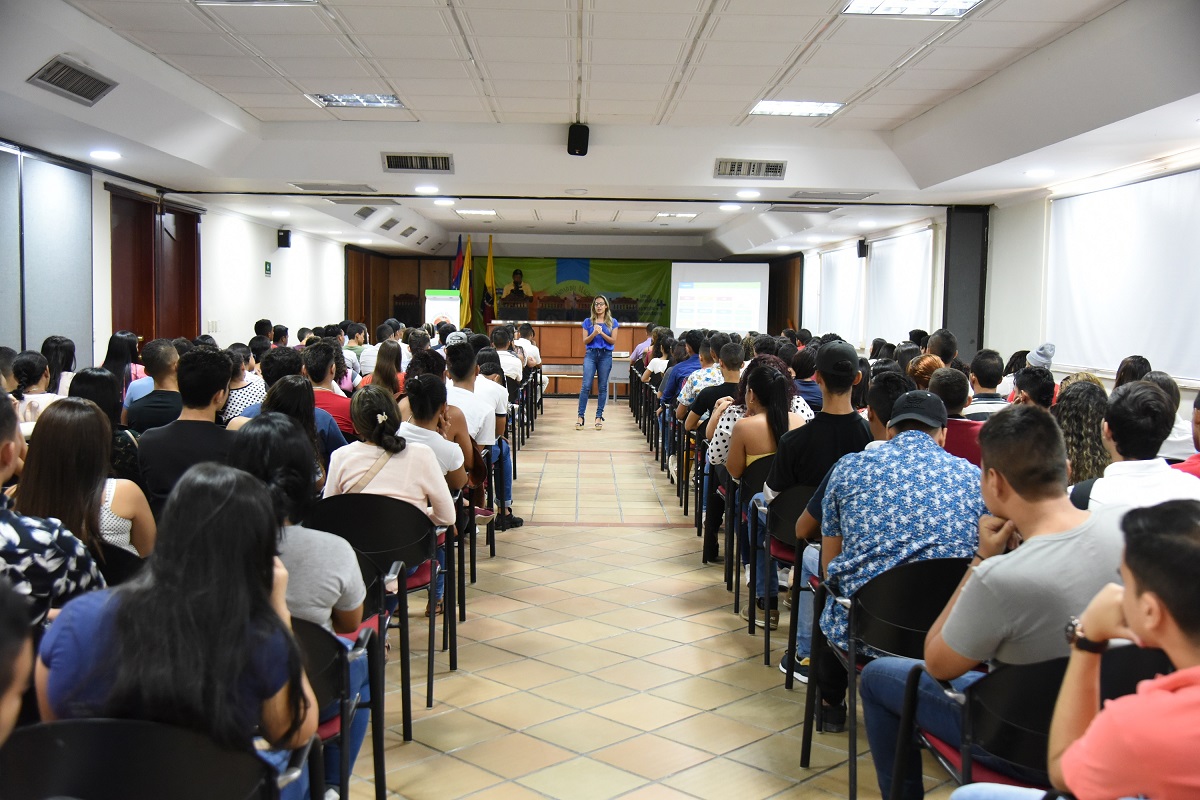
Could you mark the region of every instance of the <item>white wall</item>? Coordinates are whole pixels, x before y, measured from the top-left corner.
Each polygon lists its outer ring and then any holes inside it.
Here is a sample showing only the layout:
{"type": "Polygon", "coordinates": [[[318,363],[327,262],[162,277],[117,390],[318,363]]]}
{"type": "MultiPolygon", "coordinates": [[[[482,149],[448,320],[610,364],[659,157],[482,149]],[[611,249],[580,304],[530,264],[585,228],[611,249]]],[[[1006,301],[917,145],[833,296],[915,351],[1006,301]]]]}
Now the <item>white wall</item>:
{"type": "Polygon", "coordinates": [[[1007,207],[994,207],[990,220],[988,268],[986,287],[984,347],[999,351],[1006,360],[1013,351],[1024,349],[1034,350],[1044,339],[1044,307],[1049,211],[1049,200],[1039,199],[1007,207]]]}
{"type": "MultiPolygon", "coordinates": [[[[111,224],[110,193],[104,189],[105,177],[97,173],[92,175],[92,257],[93,341],[94,365],[101,365],[106,354],[108,340],[112,332],[111,247],[111,224]]],[[[77,359],[81,368],[86,358],[83,347],[77,342],[77,359]]]]}
{"type": "Polygon", "coordinates": [[[344,253],[341,244],[295,232],[291,233],[291,248],[277,248],[276,227],[263,225],[214,209],[201,218],[201,330],[213,336],[222,347],[236,341],[245,342],[253,335],[253,322],[266,316],[274,323],[288,326],[293,336],[299,327],[339,322],[345,314],[344,253]],[[272,265],[272,275],[264,275],[264,263],[268,260],[272,265]]]}

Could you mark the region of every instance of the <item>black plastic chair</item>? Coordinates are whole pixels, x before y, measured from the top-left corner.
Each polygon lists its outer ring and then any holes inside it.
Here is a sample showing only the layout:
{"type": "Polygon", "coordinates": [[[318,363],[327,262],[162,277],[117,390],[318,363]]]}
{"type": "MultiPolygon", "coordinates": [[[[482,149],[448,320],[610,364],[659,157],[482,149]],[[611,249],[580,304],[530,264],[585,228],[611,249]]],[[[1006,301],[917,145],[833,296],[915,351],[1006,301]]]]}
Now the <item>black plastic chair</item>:
{"type": "Polygon", "coordinates": [[[325,793],[323,746],[334,740],[341,740],[339,796],[348,798],[351,771],[350,754],[343,734],[350,729],[354,714],[361,708],[366,713],[370,711],[370,701],[362,702],[361,697],[350,684],[350,663],[368,657],[368,644],[373,634],[373,628],[361,627],[353,647],[348,650],[337,636],[323,627],[306,620],[292,617],[292,630],[300,650],[307,675],[319,709],[323,709],[336,702],[340,713],[320,726],[317,733],[317,743],[309,753],[310,783],[314,788],[313,797],[323,797],[325,793]]]}
{"type": "MultiPolygon", "coordinates": [[[[799,591],[803,588],[799,584],[800,553],[795,536],[795,525],[817,488],[810,486],[793,486],[782,492],[767,505],[767,548],[771,558],[767,561],[770,569],[775,562],[786,563],[793,567],[793,585],[789,591],[791,606],[789,640],[790,653],[795,651],[797,631],[797,603],[799,591]]],[[[757,570],[757,551],[758,507],[752,504],[749,513],[749,537],[752,584],[757,570]]],[[[764,665],[770,665],[771,632],[768,624],[764,629],[763,646],[764,665]]],[[[792,677],[789,670],[788,679],[792,677]]]]}
{"type": "Polygon", "coordinates": [[[141,720],[79,719],[39,724],[17,729],[0,751],[0,800],[45,800],[49,798],[73,798],[77,800],[199,800],[267,800],[278,797],[278,789],[299,778],[311,744],[295,751],[287,770],[277,776],[271,767],[251,751],[227,750],[201,734],[181,728],[141,720]]]}
{"type": "Polygon", "coordinates": [[[135,577],[145,565],[145,560],[123,548],[102,540],[99,543],[99,553],[95,561],[108,586],[117,586],[135,577]]]}
{"type": "MultiPolygon", "coordinates": [[[[748,536],[753,533],[748,524],[751,501],[754,495],[762,491],[776,456],[772,454],[761,457],[745,468],[741,477],[735,484],[734,493],[726,496],[727,518],[726,555],[733,554],[734,574],[734,613],[740,613],[741,563],[741,531],[746,530],[748,536]],[[729,510],[733,511],[733,523],[729,525],[729,510]]],[[[748,632],[754,634],[757,606],[755,598],[756,567],[751,543],[750,574],[750,586],[748,592],[749,614],[748,632]]]]}
{"type": "MultiPolygon", "coordinates": [[[[966,557],[909,561],[879,574],[851,596],[844,596],[826,582],[821,584],[848,613],[848,651],[843,651],[829,644],[820,631],[819,619],[825,603],[814,603],[813,655],[812,662],[816,663],[819,647],[833,653],[847,670],[848,792],[850,800],[857,796],[857,672],[859,666],[859,645],[865,645],[890,655],[919,659],[923,657],[925,636],[958,586],[970,562],[966,557]]],[[[821,705],[821,694],[815,674],[808,682],[802,743],[801,766],[809,767],[812,731],[821,705]]]]}

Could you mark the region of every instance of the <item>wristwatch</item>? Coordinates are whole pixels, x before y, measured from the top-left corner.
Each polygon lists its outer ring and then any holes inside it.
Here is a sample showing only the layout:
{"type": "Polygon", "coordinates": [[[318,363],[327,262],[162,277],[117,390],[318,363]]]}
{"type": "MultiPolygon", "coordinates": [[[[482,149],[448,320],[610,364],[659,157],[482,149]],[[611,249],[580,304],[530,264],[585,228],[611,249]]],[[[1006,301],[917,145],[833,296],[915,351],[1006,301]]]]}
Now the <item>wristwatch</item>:
{"type": "Polygon", "coordinates": [[[1069,645],[1086,652],[1100,654],[1105,652],[1108,647],[1108,641],[1095,641],[1087,638],[1082,624],[1079,618],[1072,616],[1068,620],[1065,630],[1066,639],[1069,645]]]}

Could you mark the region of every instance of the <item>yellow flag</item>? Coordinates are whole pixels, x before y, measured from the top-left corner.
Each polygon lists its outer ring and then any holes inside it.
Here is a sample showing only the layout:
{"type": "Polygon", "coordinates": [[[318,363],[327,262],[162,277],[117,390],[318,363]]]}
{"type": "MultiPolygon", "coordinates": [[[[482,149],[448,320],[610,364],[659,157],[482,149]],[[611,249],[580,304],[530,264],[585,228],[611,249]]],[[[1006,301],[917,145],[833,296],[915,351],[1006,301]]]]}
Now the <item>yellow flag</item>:
{"type": "Polygon", "coordinates": [[[471,321],[473,301],[471,289],[471,275],[473,270],[472,249],[470,234],[468,235],[464,252],[464,263],[462,276],[460,284],[460,329],[469,326],[471,321]]]}
{"type": "Polygon", "coordinates": [[[489,234],[485,281],[485,292],[483,300],[483,313],[485,325],[493,321],[497,295],[494,271],[493,248],[493,236],[489,234]]]}

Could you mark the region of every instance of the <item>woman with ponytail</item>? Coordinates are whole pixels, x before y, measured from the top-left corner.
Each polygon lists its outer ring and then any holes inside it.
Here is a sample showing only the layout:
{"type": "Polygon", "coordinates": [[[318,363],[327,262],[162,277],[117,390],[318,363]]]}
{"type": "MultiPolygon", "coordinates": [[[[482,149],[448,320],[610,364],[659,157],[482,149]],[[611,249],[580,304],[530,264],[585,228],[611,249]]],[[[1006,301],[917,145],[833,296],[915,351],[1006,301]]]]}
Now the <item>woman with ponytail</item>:
{"type": "Polygon", "coordinates": [[[60,398],[48,390],[51,377],[47,359],[37,351],[27,350],[17,355],[13,362],[12,372],[17,385],[11,395],[18,400],[18,417],[20,422],[35,422],[45,408],[60,398]]]}
{"type": "Polygon", "coordinates": [[[464,452],[454,438],[454,434],[448,414],[447,392],[444,380],[432,374],[419,374],[408,381],[406,400],[410,412],[400,426],[400,433],[408,442],[419,442],[428,446],[434,451],[449,488],[455,492],[467,483],[467,473],[464,467],[464,452]]]}

